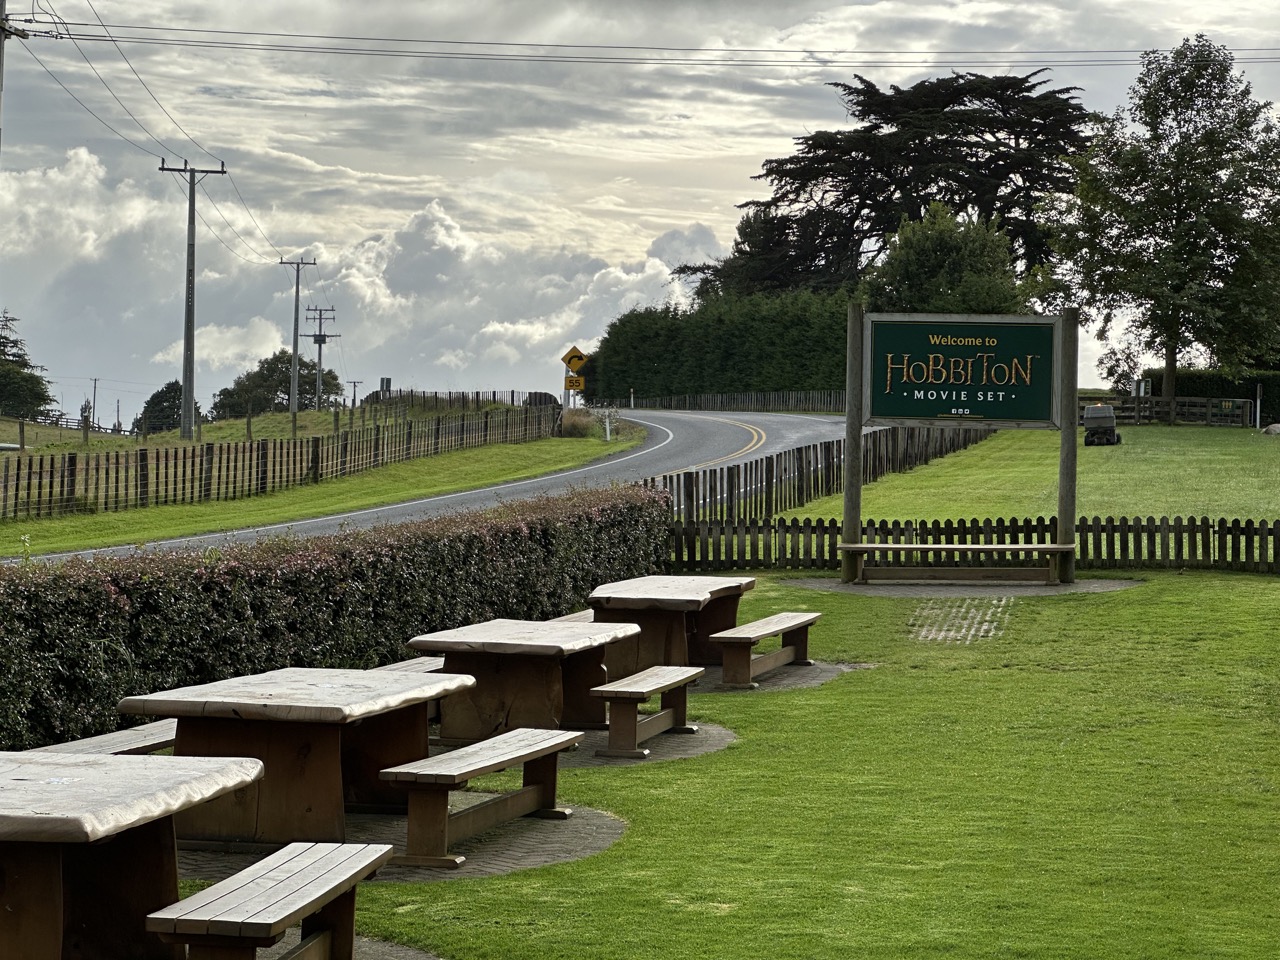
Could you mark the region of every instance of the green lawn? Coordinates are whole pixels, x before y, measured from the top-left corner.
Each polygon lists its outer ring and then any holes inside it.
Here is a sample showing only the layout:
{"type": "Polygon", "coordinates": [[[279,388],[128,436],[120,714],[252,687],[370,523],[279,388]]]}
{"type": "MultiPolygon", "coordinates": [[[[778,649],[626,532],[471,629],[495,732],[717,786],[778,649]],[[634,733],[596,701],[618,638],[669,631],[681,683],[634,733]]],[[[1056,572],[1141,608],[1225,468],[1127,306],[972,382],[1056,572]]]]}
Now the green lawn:
{"type": "MultiPolygon", "coordinates": [[[[1276,520],[1280,515],[1280,439],[1245,429],[1153,425],[1121,426],[1122,444],[1110,447],[1078,447],[1077,482],[1077,516],[1206,516],[1231,519],[1276,520]]],[[[1044,517],[1056,516],[1060,435],[1057,431],[1007,430],[972,447],[907,472],[883,477],[862,488],[863,518],[879,520],[1044,517]]],[[[842,518],[843,495],[812,502],[785,515],[789,518],[842,518]]]]}
{"type": "Polygon", "coordinates": [[[587,860],[498,877],[424,885],[374,884],[361,888],[361,932],[436,952],[452,960],[572,958],[861,958],[1273,958],[1280,938],[1280,834],[1280,652],[1273,627],[1280,581],[1250,576],[1148,573],[1142,586],[1114,593],[1018,598],[1001,636],[968,644],[915,640],[908,625],[920,601],[807,590],[769,576],[743,601],[744,618],[785,609],[822,610],[810,647],[819,660],[874,664],[814,689],[748,694],[694,694],[695,719],[732,728],[739,738],[728,750],[690,760],[564,771],[563,801],[609,811],[628,822],[622,841],[587,860]]]}

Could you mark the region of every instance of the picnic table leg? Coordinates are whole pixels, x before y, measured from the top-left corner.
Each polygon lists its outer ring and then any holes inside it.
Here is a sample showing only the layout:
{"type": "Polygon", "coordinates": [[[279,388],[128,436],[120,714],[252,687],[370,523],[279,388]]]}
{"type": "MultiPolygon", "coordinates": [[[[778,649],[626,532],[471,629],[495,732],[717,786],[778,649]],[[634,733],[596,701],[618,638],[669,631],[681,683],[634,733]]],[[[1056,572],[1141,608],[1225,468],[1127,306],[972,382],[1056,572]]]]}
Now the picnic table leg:
{"type": "Polygon", "coordinates": [[[721,648],[709,639],[712,634],[736,627],[740,595],[733,594],[712,599],[699,611],[690,615],[691,624],[688,633],[688,655],[686,663],[672,665],[713,665],[721,663],[721,648]]]}
{"type": "Polygon", "coordinates": [[[0,955],[7,957],[24,957],[33,960],[62,960],[63,909],[61,845],[50,843],[13,843],[0,844],[0,955]]]}
{"type": "Polygon", "coordinates": [[[609,676],[614,679],[632,675],[653,666],[668,665],[684,666],[688,664],[686,615],[682,611],[644,610],[599,607],[594,609],[596,623],[634,623],[640,626],[641,632],[637,638],[626,638],[609,644],[606,649],[605,663],[609,676]]]}
{"type": "Polygon", "coordinates": [[[147,960],[171,960],[183,956],[180,945],[166,944],[145,933],[145,915],[179,900],[177,857],[173,818],[165,817],[124,831],[103,844],[66,844],[62,851],[62,893],[65,955],[85,958],[126,957],[147,960]]]}
{"type": "Polygon", "coordinates": [[[476,680],[475,687],[453,693],[441,702],[440,740],[446,743],[466,743],[475,742],[518,727],[559,729],[564,711],[564,679],[560,659],[554,656],[512,655],[498,657],[464,652],[449,653],[445,656],[445,673],[471,674],[476,680]]]}
{"type": "Polygon", "coordinates": [[[432,703],[423,702],[372,716],[342,727],[341,762],[345,803],[376,807],[388,811],[404,811],[407,802],[405,791],[379,777],[380,770],[421,759],[429,756],[429,719],[432,703]]]}
{"type": "Polygon", "coordinates": [[[638,724],[639,700],[617,698],[610,701],[609,708],[608,747],[596,750],[597,755],[602,756],[642,759],[648,757],[650,751],[639,748],[638,724]]]}
{"type": "Polygon", "coordinates": [[[560,727],[575,729],[605,729],[608,725],[604,698],[592,696],[590,690],[609,681],[605,663],[605,648],[595,648],[566,656],[562,661],[563,691],[564,701],[560,727]]]}
{"type": "Polygon", "coordinates": [[[340,725],[302,722],[278,722],[201,717],[181,717],[178,724],[174,752],[178,755],[220,757],[254,757],[264,761],[265,775],[259,782],[181,812],[176,818],[180,838],[207,841],[244,841],[278,845],[301,839],[320,842],[342,842],[345,838],[345,827],[340,725]]]}

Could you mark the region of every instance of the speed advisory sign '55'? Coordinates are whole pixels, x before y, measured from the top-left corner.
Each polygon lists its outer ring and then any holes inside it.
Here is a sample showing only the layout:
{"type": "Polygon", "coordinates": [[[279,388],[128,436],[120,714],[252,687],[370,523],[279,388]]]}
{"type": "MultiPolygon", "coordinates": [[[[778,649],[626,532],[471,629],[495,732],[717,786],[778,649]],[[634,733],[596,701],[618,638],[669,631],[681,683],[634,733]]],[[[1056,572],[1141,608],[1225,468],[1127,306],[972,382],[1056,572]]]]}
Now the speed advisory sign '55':
{"type": "Polygon", "coordinates": [[[959,421],[998,426],[1057,428],[1058,424],[1059,373],[1057,365],[1058,316],[992,316],[970,315],[867,314],[864,329],[863,413],[865,425],[955,425],[959,421]]]}

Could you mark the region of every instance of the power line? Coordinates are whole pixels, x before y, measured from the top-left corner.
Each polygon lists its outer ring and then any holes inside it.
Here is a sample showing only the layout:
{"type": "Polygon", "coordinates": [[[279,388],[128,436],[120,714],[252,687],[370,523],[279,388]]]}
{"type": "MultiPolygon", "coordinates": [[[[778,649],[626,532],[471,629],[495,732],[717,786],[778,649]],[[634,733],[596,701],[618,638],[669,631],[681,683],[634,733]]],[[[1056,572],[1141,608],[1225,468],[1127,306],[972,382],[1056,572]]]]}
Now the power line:
{"type": "Polygon", "coordinates": [[[156,96],[150,87],[134,67],[120,46],[111,35],[110,30],[102,20],[91,0],[86,0],[95,17],[122,58],[139,83],[165,115],[184,136],[203,152],[213,159],[222,162],[222,158],[215,156],[189,134],[156,96]]]}
{"type": "Polygon", "coordinates": [[[27,43],[23,42],[22,47],[70,97],[96,120],[119,138],[139,150],[155,158],[161,158],[161,155],[154,152],[122,133],[95,112],[70,89],[62,81],[31,49],[27,43]]]}

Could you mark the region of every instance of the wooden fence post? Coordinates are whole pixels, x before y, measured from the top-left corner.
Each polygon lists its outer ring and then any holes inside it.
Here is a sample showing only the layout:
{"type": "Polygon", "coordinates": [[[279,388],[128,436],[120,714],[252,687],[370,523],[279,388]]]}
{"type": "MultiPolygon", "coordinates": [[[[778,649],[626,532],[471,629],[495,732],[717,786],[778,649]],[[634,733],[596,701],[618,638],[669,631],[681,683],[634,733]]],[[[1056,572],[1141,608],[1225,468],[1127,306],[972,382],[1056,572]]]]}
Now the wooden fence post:
{"type": "Polygon", "coordinates": [[[137,476],[138,487],[136,501],[141,508],[149,505],[149,457],[146,448],[138,449],[137,476]]]}

